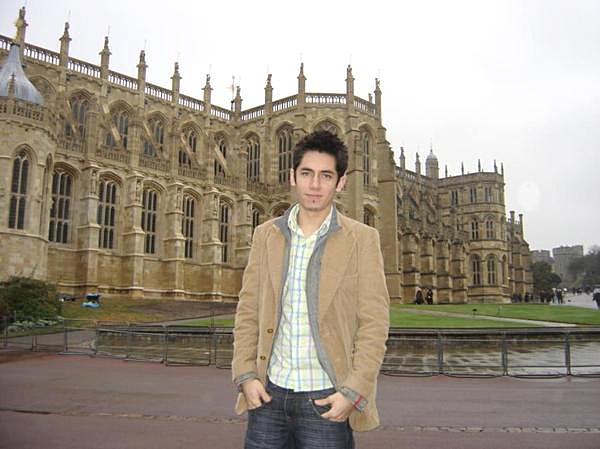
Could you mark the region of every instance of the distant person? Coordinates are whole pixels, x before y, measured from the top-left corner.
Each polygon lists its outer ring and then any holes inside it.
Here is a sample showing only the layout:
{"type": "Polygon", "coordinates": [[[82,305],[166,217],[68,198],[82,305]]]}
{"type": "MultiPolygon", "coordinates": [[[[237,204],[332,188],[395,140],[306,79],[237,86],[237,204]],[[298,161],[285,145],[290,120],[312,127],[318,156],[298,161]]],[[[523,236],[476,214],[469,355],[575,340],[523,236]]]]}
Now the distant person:
{"type": "Polygon", "coordinates": [[[530,300],[530,296],[528,292],[526,292],[524,298],[524,300],[527,304],[530,300]]]}
{"type": "Polygon", "coordinates": [[[592,300],[596,302],[598,308],[600,309],[600,287],[596,287],[593,292],[592,300]]]}
{"type": "Polygon", "coordinates": [[[415,298],[415,304],[423,304],[424,302],[422,291],[420,289],[418,290],[417,290],[415,298]]]}
{"type": "Polygon", "coordinates": [[[556,295],[557,303],[560,304],[564,304],[563,298],[563,294],[561,289],[557,289],[556,291],[556,295]]]}
{"type": "Polygon", "coordinates": [[[428,289],[426,296],[426,298],[427,304],[433,304],[433,294],[432,289],[428,289]]]}
{"type": "Polygon", "coordinates": [[[520,303],[523,301],[523,297],[522,297],[521,293],[517,293],[517,302],[520,303]]]}

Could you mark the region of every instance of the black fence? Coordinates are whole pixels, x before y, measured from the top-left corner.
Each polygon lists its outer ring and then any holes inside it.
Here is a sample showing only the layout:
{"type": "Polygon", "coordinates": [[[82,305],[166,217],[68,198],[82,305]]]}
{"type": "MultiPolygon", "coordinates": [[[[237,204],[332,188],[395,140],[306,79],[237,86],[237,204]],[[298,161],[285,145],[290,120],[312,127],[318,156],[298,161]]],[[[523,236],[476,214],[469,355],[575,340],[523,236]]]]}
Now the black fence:
{"type": "MultiPolygon", "coordinates": [[[[493,329],[390,329],[385,358],[381,369],[384,374],[403,376],[421,376],[442,375],[472,377],[493,376],[539,377],[578,376],[600,377],[600,327],[575,328],[493,329]]],[[[52,326],[38,326],[16,331],[3,323],[2,347],[6,348],[111,357],[127,360],[138,360],[159,362],[169,365],[212,365],[222,368],[230,368],[233,341],[232,328],[162,325],[68,320],[52,326]]]]}

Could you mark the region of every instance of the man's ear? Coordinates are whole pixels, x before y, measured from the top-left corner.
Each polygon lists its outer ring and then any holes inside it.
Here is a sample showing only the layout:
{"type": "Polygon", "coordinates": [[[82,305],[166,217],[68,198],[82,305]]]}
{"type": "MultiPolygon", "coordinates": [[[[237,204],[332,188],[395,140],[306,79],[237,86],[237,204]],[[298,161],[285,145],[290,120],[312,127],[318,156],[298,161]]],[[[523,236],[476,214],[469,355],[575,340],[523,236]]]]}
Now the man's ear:
{"type": "Polygon", "coordinates": [[[295,170],[292,168],[290,168],[290,185],[292,186],[296,186],[295,177],[295,170]]]}
{"type": "Polygon", "coordinates": [[[336,188],[336,192],[338,192],[338,193],[342,191],[346,183],[347,179],[346,175],[343,175],[338,181],[336,188]]]}

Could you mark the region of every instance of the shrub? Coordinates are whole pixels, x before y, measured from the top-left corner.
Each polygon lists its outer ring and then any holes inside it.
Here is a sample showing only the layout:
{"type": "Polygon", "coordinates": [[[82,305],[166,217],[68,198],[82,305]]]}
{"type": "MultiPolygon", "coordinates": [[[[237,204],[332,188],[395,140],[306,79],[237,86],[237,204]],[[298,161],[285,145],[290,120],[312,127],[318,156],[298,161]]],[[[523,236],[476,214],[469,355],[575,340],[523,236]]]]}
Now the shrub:
{"type": "Polygon", "coordinates": [[[52,284],[43,281],[25,277],[14,276],[7,280],[0,282],[0,316],[8,316],[10,320],[20,321],[27,319],[54,318],[61,312],[61,304],[57,296],[56,287],[52,284]]]}

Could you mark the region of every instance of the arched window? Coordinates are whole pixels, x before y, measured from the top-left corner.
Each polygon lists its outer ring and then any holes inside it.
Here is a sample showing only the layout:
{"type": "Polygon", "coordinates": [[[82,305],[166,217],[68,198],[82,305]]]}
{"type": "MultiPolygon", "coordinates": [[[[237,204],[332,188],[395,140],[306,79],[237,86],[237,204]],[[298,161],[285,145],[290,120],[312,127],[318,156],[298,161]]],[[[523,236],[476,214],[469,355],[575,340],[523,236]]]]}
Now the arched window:
{"type": "Polygon", "coordinates": [[[219,225],[219,237],[222,244],[221,250],[221,262],[228,263],[230,258],[229,255],[230,226],[230,213],[231,215],[230,207],[226,202],[222,202],[220,206],[219,225]]]}
{"type": "Polygon", "coordinates": [[[260,212],[257,208],[253,207],[252,210],[252,233],[254,233],[254,231],[256,228],[260,223],[260,212]]]}
{"type": "Polygon", "coordinates": [[[481,260],[478,255],[474,255],[471,259],[472,277],[472,279],[473,285],[477,286],[481,285],[481,260]]]}
{"type": "Polygon", "coordinates": [[[152,141],[144,140],[143,151],[144,155],[151,157],[155,157],[158,150],[162,152],[164,148],[164,125],[161,119],[157,117],[153,117],[148,122],[149,128],[151,132],[152,141]]]}
{"type": "Polygon", "coordinates": [[[248,181],[255,182],[260,182],[260,143],[256,137],[252,137],[247,144],[247,152],[248,156],[247,167],[247,177],[248,181]]]}
{"type": "Polygon", "coordinates": [[[328,120],[324,120],[317,125],[314,130],[317,131],[327,131],[335,135],[339,136],[340,134],[337,126],[332,122],[328,120]]]}
{"type": "MultiPolygon", "coordinates": [[[[112,119],[117,129],[122,147],[127,150],[128,138],[129,116],[127,112],[123,110],[117,110],[112,113],[112,119]]],[[[111,147],[115,147],[116,145],[112,132],[107,132],[106,145],[111,147]]]]}
{"type": "Polygon", "coordinates": [[[189,149],[194,153],[196,152],[197,148],[198,137],[196,131],[192,128],[186,128],[184,131],[184,137],[189,149]]]}
{"type": "Polygon", "coordinates": [[[191,160],[188,155],[186,151],[180,148],[179,152],[179,156],[178,158],[180,167],[191,167],[191,160]]]}
{"type": "Polygon", "coordinates": [[[74,130],[76,134],[80,139],[84,140],[86,135],[86,122],[87,112],[89,108],[89,102],[85,97],[78,95],[71,97],[70,103],[72,123],[67,123],[65,126],[65,136],[70,139],[73,135],[74,130]]]}
{"type": "Polygon", "coordinates": [[[477,220],[473,220],[472,222],[471,220],[471,240],[479,240],[480,236],[479,231],[479,223],[477,220]]]}
{"type": "Polygon", "coordinates": [[[370,185],[371,183],[371,146],[371,141],[370,136],[368,132],[363,130],[361,133],[361,143],[363,154],[363,181],[364,185],[370,185]]]}
{"type": "Polygon", "coordinates": [[[10,205],[9,210],[9,228],[18,229],[24,229],[28,184],[28,174],[30,162],[25,152],[21,151],[16,157],[13,162],[13,167],[11,187],[10,205]]]}
{"type": "MultiPolygon", "coordinates": [[[[217,139],[217,146],[223,157],[225,160],[227,157],[227,145],[225,139],[221,137],[217,139]]],[[[225,173],[224,169],[220,162],[215,158],[214,165],[214,173],[215,177],[223,177],[225,173]]]]}
{"type": "Polygon", "coordinates": [[[477,188],[475,187],[471,187],[469,191],[470,193],[470,202],[472,203],[476,203],[477,201],[477,188]]]}
{"type": "Polygon", "coordinates": [[[364,208],[363,215],[363,223],[369,226],[374,227],[375,225],[375,218],[373,212],[367,208],[364,208]]]}
{"type": "Polygon", "coordinates": [[[486,220],[486,238],[489,239],[495,239],[496,237],[496,233],[495,228],[494,221],[490,219],[486,220]]]}
{"type": "Polygon", "coordinates": [[[292,168],[292,137],[293,133],[291,127],[285,127],[279,131],[277,135],[278,149],[278,181],[281,185],[287,183],[289,179],[290,168],[292,168]]]}
{"type": "Polygon", "coordinates": [[[69,239],[70,217],[70,210],[72,183],[72,176],[64,171],[59,169],[54,171],[52,182],[52,204],[50,212],[49,233],[49,241],[60,243],[67,243],[69,239]]]}
{"type": "Polygon", "coordinates": [[[185,258],[193,258],[194,236],[195,203],[194,198],[189,195],[185,195],[183,201],[183,210],[182,231],[185,241],[185,258]]]}
{"type": "Polygon", "coordinates": [[[97,212],[97,222],[100,226],[98,244],[98,248],[111,249],[115,248],[115,228],[116,214],[117,192],[117,185],[113,181],[107,180],[101,180],[99,184],[99,198],[97,212]]]}
{"type": "Polygon", "coordinates": [[[150,254],[156,254],[156,233],[157,205],[158,196],[157,192],[151,189],[144,189],[142,200],[142,209],[141,226],[145,233],[145,253],[150,254]]]}
{"type": "Polygon", "coordinates": [[[497,283],[497,266],[495,257],[492,255],[490,255],[487,260],[487,273],[488,277],[487,281],[489,285],[496,285],[497,283]]]}

